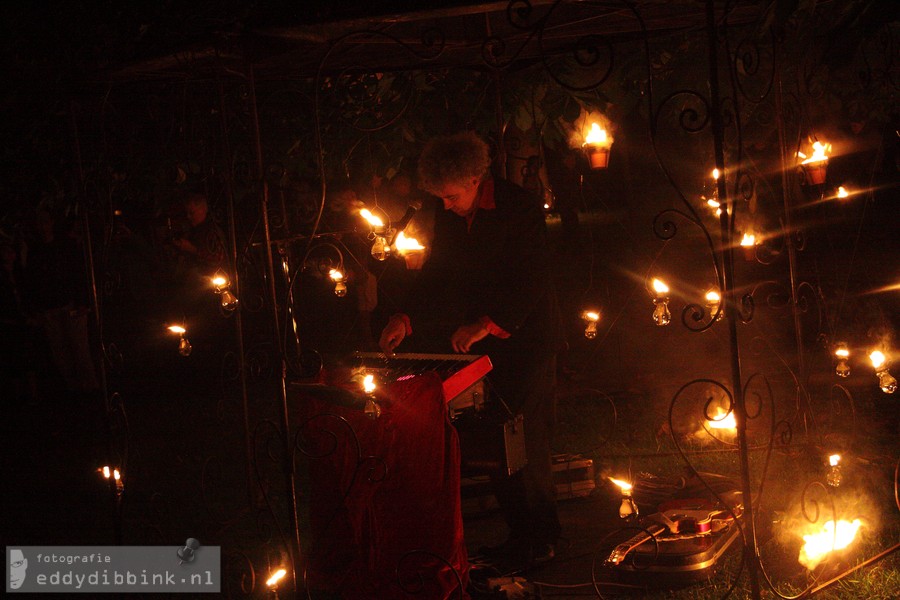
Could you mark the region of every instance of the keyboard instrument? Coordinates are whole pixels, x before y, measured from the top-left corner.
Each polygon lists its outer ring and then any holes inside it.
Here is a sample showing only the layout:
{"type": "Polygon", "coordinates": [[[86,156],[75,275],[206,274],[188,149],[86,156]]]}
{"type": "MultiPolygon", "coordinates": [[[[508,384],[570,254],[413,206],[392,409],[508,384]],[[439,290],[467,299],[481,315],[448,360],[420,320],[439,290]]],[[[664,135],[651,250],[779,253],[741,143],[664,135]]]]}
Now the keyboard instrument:
{"type": "Polygon", "coordinates": [[[377,374],[383,379],[394,381],[400,381],[421,375],[427,372],[436,372],[442,380],[443,393],[452,419],[457,413],[471,408],[479,412],[485,401],[485,387],[483,379],[493,368],[489,357],[484,355],[401,353],[388,356],[375,352],[354,352],[352,359],[355,365],[377,374]]]}

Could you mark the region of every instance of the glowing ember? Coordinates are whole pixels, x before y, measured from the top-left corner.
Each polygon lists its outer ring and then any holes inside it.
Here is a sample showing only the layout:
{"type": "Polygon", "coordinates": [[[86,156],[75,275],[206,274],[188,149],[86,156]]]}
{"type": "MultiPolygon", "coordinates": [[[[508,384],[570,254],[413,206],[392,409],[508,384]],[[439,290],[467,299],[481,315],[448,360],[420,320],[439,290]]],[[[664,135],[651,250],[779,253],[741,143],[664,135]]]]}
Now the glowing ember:
{"type": "Polygon", "coordinates": [[[819,141],[815,141],[812,146],[813,150],[813,156],[807,157],[803,152],[798,152],[797,156],[804,159],[800,164],[808,164],[818,162],[827,161],[828,159],[827,153],[831,151],[831,144],[823,144],[819,141]]]}
{"type": "Polygon", "coordinates": [[[371,374],[367,374],[364,378],[363,383],[363,387],[364,391],[368,394],[372,393],[376,389],[376,385],[374,381],[374,376],[371,374]]]}
{"type": "Polygon", "coordinates": [[[740,245],[743,247],[751,247],[755,245],[756,241],[754,234],[744,233],[740,245]]]}
{"type": "Polygon", "coordinates": [[[669,293],[669,287],[662,281],[660,279],[654,278],[651,283],[654,290],[658,295],[663,295],[669,293]]]}
{"type": "Polygon", "coordinates": [[[829,456],[829,462],[830,466],[837,466],[840,461],[840,457],[841,458],[839,454],[834,454],[829,456]]]}
{"type": "Polygon", "coordinates": [[[403,232],[400,232],[395,240],[394,247],[400,254],[407,252],[424,250],[424,246],[421,245],[416,238],[407,238],[403,232]]]}
{"type": "Polygon", "coordinates": [[[184,327],[176,325],[172,325],[167,328],[170,332],[179,334],[183,334],[186,333],[186,329],[184,327]]]}
{"type": "Polygon", "coordinates": [[[286,575],[286,569],[280,569],[273,573],[270,577],[266,582],[267,587],[272,587],[276,586],[279,581],[286,575]]]}
{"type": "Polygon", "coordinates": [[[584,311],[582,314],[582,318],[588,321],[595,322],[599,321],[600,316],[599,312],[593,311],[584,311]]]}
{"type": "Polygon", "coordinates": [[[611,142],[605,129],[601,128],[596,122],[592,123],[590,132],[586,135],[584,145],[594,145],[602,147],[607,147],[611,145],[611,142]]]}
{"type": "Polygon", "coordinates": [[[824,524],[822,531],[808,535],[802,535],[805,542],[798,558],[800,563],[810,570],[814,569],[825,557],[829,552],[846,548],[853,542],[861,525],[860,518],[853,521],[839,520],[836,529],[834,521],[829,521],[824,524]]]}
{"type": "Polygon", "coordinates": [[[723,410],[721,407],[717,407],[717,413],[712,418],[707,419],[708,425],[711,429],[729,429],[733,430],[736,429],[736,419],[733,412],[723,410]]]}
{"type": "Polygon", "coordinates": [[[373,214],[368,209],[364,208],[360,210],[360,214],[367,222],[376,227],[384,227],[384,222],[378,217],[373,214]]]}
{"type": "Polygon", "coordinates": [[[846,198],[850,195],[847,189],[843,186],[839,186],[837,193],[837,197],[840,198],[846,198]]]}
{"type": "Polygon", "coordinates": [[[332,268],[329,272],[329,276],[333,281],[338,282],[344,280],[344,274],[340,270],[332,268]]]}
{"type": "Polygon", "coordinates": [[[878,369],[885,365],[886,359],[885,355],[880,351],[877,350],[872,352],[869,356],[874,368],[878,369]]]}
{"type": "Polygon", "coordinates": [[[615,478],[609,477],[608,479],[621,489],[622,492],[630,492],[634,486],[627,482],[615,478]]]}

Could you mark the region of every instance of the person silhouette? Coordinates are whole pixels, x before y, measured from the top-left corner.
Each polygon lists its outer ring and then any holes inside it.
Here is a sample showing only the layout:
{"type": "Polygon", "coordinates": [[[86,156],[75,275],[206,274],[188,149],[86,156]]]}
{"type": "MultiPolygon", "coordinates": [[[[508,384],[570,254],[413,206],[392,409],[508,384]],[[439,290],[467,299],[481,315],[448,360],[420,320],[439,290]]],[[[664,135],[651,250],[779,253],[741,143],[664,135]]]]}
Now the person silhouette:
{"type": "Polygon", "coordinates": [[[28,562],[20,549],[10,549],[10,589],[19,589],[25,581],[28,562]]]}

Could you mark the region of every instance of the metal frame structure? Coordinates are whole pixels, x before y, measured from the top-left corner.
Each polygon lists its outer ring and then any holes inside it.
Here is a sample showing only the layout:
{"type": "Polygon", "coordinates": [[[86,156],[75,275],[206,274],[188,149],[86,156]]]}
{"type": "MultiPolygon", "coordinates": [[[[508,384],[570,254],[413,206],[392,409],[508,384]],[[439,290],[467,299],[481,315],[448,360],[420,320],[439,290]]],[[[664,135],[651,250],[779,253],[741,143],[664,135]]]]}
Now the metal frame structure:
{"type": "MultiPolygon", "coordinates": [[[[681,311],[681,324],[699,334],[715,327],[726,328],[729,383],[697,378],[683,385],[669,403],[669,427],[676,450],[688,466],[693,463],[677,438],[677,415],[694,385],[709,385],[719,390],[737,421],[736,443],[729,449],[737,453],[745,508],[741,524],[743,560],[750,596],[759,599],[766,590],[781,598],[808,597],[899,550],[899,543],[823,581],[814,580],[796,594],[790,594],[769,574],[757,540],[758,515],[765,503],[763,482],[773,453],[785,448],[797,426],[810,435],[811,410],[803,321],[809,305],[804,295],[814,287],[801,279],[798,267],[804,242],[794,218],[798,187],[793,180],[793,156],[803,130],[797,93],[784,78],[788,70],[787,33],[776,27],[770,40],[743,38],[734,46],[732,17],[746,23],[767,17],[742,3],[703,2],[702,21],[691,19],[692,32],[706,39],[708,90],[676,89],[658,100],[650,54],[652,35],[644,20],[651,18],[659,25],[656,2],[531,2],[515,0],[502,7],[506,22],[486,20],[485,34],[480,41],[480,68],[490,71],[495,83],[499,145],[502,150],[503,117],[499,110],[504,71],[524,58],[541,62],[557,85],[576,91],[607,85],[615,63],[615,35],[579,34],[549,50],[544,44],[560,24],[555,20],[570,3],[582,11],[615,16],[618,24],[627,22],[642,45],[647,76],[646,99],[650,135],[657,162],[684,208],[663,210],[651,224],[659,239],[674,240],[680,220],[701,232],[724,301],[716,312],[692,303],[681,311]],[[747,167],[742,142],[744,107],[771,103],[781,156],[781,233],[789,276],[787,285],[775,283],[789,296],[797,354],[797,368],[789,368],[797,385],[797,399],[789,417],[777,420],[776,399],[765,375],[745,371],[741,326],[753,321],[760,287],[742,295],[734,260],[739,245],[736,221],[755,186],[755,174],[747,167]],[[687,191],[683,191],[659,147],[663,125],[672,115],[681,129],[693,135],[709,135],[716,168],[725,175],[715,181],[722,208],[717,232],[708,228],[687,191]],[[554,70],[565,50],[570,50],[569,63],[596,75],[587,87],[576,85],[554,70]],[[748,436],[748,427],[766,415],[763,475],[754,475],[755,446],[748,436]],[[756,79],[758,95],[749,91],[747,80],[756,79]]],[[[239,388],[243,452],[246,464],[247,504],[234,510],[210,509],[224,531],[240,522],[254,522],[261,541],[272,541],[276,534],[283,551],[265,556],[266,566],[290,561],[295,591],[304,589],[297,454],[305,452],[301,426],[290,422],[286,384],[290,374],[320,366],[301,345],[294,321],[292,290],[310,255],[320,249],[344,259],[338,236],[318,230],[327,194],[323,183],[310,232],[294,233],[283,205],[273,208],[257,103],[258,69],[280,65],[279,58],[261,66],[241,58],[246,68],[237,77],[248,120],[244,130],[254,161],[249,188],[258,199],[263,237],[252,246],[264,259],[264,268],[250,267],[239,246],[234,149],[234,118],[222,77],[235,78],[230,61],[217,62],[216,89],[224,159],[221,163],[233,286],[247,311],[270,318],[266,339],[248,342],[247,320],[239,310],[233,317],[236,350],[225,354],[221,372],[224,384],[239,388]],[[274,402],[256,403],[253,394],[273,394],[274,402]]],[[[367,22],[333,37],[315,70],[316,152],[324,183],[328,142],[323,139],[319,117],[325,80],[358,70],[352,50],[387,46],[419,67],[440,62],[458,50],[439,28],[429,28],[420,40],[370,28],[367,22]]],[[[125,467],[131,437],[121,395],[113,390],[121,379],[115,345],[105,340],[98,276],[104,270],[91,249],[99,244],[91,236],[99,224],[108,225],[109,207],[91,202],[83,167],[79,191],[88,209],[82,212],[92,282],[95,325],[102,343],[103,381],[110,432],[110,458],[125,467]]],[[[225,557],[243,578],[226,586],[232,595],[248,595],[257,590],[262,563],[246,554],[225,557]]],[[[216,505],[216,482],[225,478],[219,457],[203,460],[200,488],[204,504],[216,505]]],[[[801,497],[804,514],[828,500],[834,514],[836,510],[830,488],[815,480],[807,485],[801,497]]],[[[125,539],[121,492],[110,484],[117,543],[125,539]]],[[[370,133],[401,118],[410,103],[402,103],[399,111],[363,128],[370,133]]],[[[158,515],[166,512],[164,499],[153,497],[147,504],[158,515]]],[[[846,388],[834,385],[833,392],[852,407],[854,401],[846,388]]],[[[161,539],[161,520],[140,520],[161,539]]],[[[358,469],[371,471],[374,457],[358,456],[358,469]]],[[[73,106],[73,138],[79,142],[79,109],[73,106]]],[[[272,35],[284,39],[305,39],[303,35],[281,31],[272,35]]],[[[736,588],[741,573],[735,573],[725,598],[736,588]]],[[[134,77],[141,69],[122,70],[118,77],[134,77]]],[[[898,468],[894,468],[894,499],[898,493],[898,468]]],[[[460,10],[456,16],[472,19],[472,10],[460,10]]],[[[889,28],[882,49],[891,52],[889,28]]],[[[703,418],[712,419],[707,402],[703,418]]],[[[354,486],[366,480],[354,476],[354,486]]]]}

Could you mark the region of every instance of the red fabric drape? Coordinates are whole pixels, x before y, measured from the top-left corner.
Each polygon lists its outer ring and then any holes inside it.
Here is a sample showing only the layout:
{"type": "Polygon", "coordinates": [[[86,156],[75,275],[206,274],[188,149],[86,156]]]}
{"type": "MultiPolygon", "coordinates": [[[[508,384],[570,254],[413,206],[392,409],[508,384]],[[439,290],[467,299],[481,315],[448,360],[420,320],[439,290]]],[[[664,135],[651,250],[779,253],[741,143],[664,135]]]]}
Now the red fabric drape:
{"type": "Polygon", "coordinates": [[[460,503],[460,459],[457,433],[448,419],[439,376],[431,373],[406,381],[390,384],[380,402],[382,415],[374,421],[360,412],[306,397],[297,400],[296,415],[310,460],[310,519],[312,543],[308,558],[308,581],[311,588],[340,592],[346,599],[443,598],[468,598],[464,591],[469,576],[460,503]]]}

